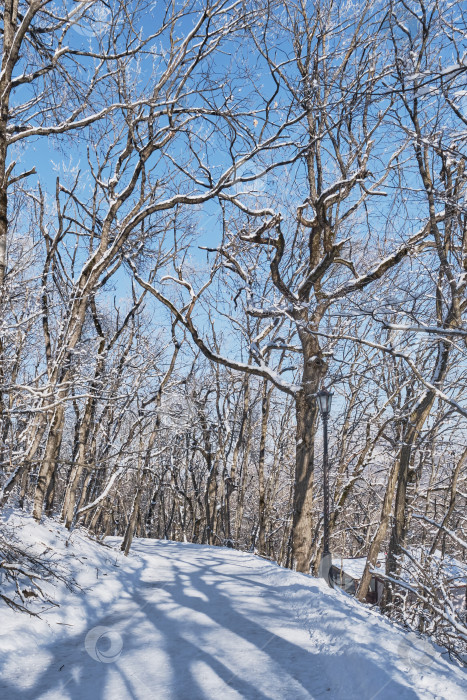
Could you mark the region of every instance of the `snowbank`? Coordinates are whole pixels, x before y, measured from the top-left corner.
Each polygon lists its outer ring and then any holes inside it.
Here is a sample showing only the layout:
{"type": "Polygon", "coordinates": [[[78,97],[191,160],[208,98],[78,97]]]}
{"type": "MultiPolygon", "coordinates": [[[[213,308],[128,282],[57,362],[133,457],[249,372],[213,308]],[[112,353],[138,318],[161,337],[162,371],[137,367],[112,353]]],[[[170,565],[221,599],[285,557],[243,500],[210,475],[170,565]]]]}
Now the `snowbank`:
{"type": "Polygon", "coordinates": [[[467,697],[467,674],[427,642],[404,632],[344,594],[328,589],[322,581],[285,570],[255,556],[227,549],[151,540],[136,540],[128,559],[119,554],[117,540],[108,540],[112,547],[99,545],[77,530],[71,534],[50,519],[37,526],[30,518],[13,513],[6,524],[21,532],[22,541],[45,556],[74,578],[79,589],[70,592],[62,581],[48,591],[61,607],[47,609],[38,620],[2,607],[0,638],[0,698],[7,700],[123,700],[134,697],[139,700],[256,699],[298,700],[314,698],[380,700],[428,698],[463,700],[467,697]]]}

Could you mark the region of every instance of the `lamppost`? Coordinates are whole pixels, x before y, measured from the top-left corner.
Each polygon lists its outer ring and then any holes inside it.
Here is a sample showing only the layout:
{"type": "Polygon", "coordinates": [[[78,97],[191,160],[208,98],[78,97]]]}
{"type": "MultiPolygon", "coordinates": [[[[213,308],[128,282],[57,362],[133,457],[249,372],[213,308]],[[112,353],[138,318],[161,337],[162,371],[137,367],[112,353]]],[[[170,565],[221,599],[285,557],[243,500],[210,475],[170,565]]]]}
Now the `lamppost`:
{"type": "Polygon", "coordinates": [[[329,583],[329,573],[332,563],[332,558],[329,549],[329,484],[328,461],[328,418],[330,413],[332,398],[333,394],[325,389],[323,389],[316,394],[323,423],[323,523],[324,534],[323,535],[323,551],[320,568],[320,575],[329,583]]]}

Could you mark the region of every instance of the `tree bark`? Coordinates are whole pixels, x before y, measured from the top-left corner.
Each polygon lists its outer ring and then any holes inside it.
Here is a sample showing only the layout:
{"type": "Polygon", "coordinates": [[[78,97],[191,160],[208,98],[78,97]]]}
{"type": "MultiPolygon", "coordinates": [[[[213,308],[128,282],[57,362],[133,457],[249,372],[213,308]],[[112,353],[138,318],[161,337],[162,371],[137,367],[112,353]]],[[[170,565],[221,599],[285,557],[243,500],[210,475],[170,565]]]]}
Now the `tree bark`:
{"type": "Polygon", "coordinates": [[[265,487],[265,470],[266,448],[267,434],[272,388],[268,390],[268,383],[264,379],[262,392],[261,411],[261,423],[260,444],[258,465],[259,501],[258,505],[259,509],[258,516],[259,516],[258,531],[258,548],[261,555],[266,555],[266,510],[265,487]]]}

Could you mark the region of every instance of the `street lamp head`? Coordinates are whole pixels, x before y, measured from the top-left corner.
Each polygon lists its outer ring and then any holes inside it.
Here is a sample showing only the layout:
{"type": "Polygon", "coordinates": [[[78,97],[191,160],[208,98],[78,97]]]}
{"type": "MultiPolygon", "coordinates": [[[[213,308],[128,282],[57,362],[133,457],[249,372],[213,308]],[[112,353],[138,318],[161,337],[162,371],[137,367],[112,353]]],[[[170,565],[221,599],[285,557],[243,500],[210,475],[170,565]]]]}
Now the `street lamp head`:
{"type": "Polygon", "coordinates": [[[317,394],[317,397],[320,410],[322,417],[327,417],[329,414],[331,409],[331,405],[333,393],[330,392],[325,389],[321,389],[317,394]]]}

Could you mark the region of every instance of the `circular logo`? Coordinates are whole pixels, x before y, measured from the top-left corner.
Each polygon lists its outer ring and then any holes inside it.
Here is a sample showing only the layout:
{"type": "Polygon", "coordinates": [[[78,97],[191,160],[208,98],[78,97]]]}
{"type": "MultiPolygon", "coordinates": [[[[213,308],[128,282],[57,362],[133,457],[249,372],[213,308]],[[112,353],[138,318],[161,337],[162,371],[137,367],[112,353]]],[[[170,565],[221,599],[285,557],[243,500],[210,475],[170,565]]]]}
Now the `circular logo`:
{"type": "Polygon", "coordinates": [[[234,187],[236,195],[248,195],[257,196],[262,194],[267,190],[268,180],[268,173],[264,173],[264,167],[259,167],[255,164],[251,162],[247,162],[237,168],[235,172],[235,185],[234,187]]]}
{"type": "Polygon", "coordinates": [[[411,635],[406,637],[401,640],[398,646],[398,654],[402,661],[406,663],[411,669],[419,669],[429,665],[432,663],[435,651],[432,644],[425,638],[415,638],[411,635]]]}
{"type": "Polygon", "coordinates": [[[119,633],[113,629],[101,626],[97,626],[89,631],[86,636],[84,644],[87,653],[95,660],[102,663],[111,663],[117,660],[121,653],[123,646],[123,642],[119,633]]]}
{"type": "Polygon", "coordinates": [[[83,37],[94,38],[103,35],[108,31],[111,20],[111,11],[102,0],[92,0],[73,25],[74,31],[83,37]]]}

